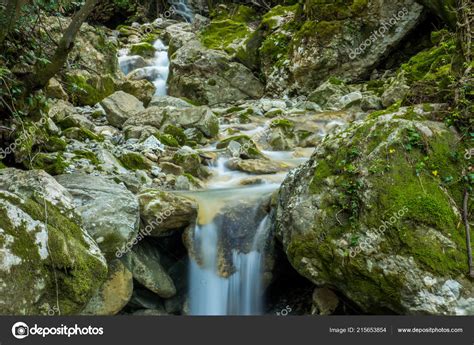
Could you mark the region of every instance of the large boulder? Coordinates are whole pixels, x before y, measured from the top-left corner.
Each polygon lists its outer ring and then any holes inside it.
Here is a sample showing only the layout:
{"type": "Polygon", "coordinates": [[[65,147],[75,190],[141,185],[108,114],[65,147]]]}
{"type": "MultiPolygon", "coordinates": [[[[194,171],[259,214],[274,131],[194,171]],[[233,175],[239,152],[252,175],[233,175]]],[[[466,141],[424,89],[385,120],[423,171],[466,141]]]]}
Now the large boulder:
{"type": "Polygon", "coordinates": [[[336,76],[346,80],[355,81],[367,77],[376,66],[394,50],[423,19],[423,7],[414,0],[391,1],[387,0],[369,1],[356,1],[352,0],[330,1],[308,0],[292,6],[276,6],[265,15],[258,29],[249,37],[240,53],[236,56],[248,66],[260,69],[266,80],[266,91],[273,94],[290,93],[309,93],[331,76],[336,76]]]}
{"type": "Polygon", "coordinates": [[[196,129],[205,136],[211,138],[217,136],[219,129],[219,120],[207,106],[181,108],[177,108],[169,106],[165,107],[157,106],[150,106],[150,107],[136,114],[125,122],[123,126],[127,132],[131,131],[133,127],[137,128],[139,127],[150,126],[156,128],[156,130],[164,129],[170,125],[181,127],[183,130],[188,129],[196,129]]]}
{"type": "Polygon", "coordinates": [[[173,193],[150,189],[142,192],[138,196],[140,204],[140,215],[144,226],[147,233],[151,236],[158,236],[156,237],[166,236],[176,231],[184,228],[194,223],[197,217],[197,204],[191,200],[173,193]]]}
{"type": "Polygon", "coordinates": [[[103,177],[80,174],[68,174],[55,177],[59,183],[71,193],[77,210],[81,215],[84,223],[84,227],[98,244],[102,252],[110,259],[126,248],[127,243],[132,242],[138,234],[139,222],[139,206],[137,198],[122,185],[118,184],[103,177]]]}
{"type": "Polygon", "coordinates": [[[202,104],[214,105],[214,104],[234,102],[245,99],[253,99],[262,97],[264,90],[262,83],[255,77],[249,69],[240,63],[232,62],[227,54],[216,50],[210,50],[203,47],[197,40],[189,41],[179,49],[171,57],[170,66],[169,91],[170,95],[178,97],[185,97],[202,104]]]}
{"type": "Polygon", "coordinates": [[[145,109],[142,102],[132,95],[126,93],[122,91],[118,91],[106,98],[100,103],[106,113],[107,119],[110,124],[118,128],[122,128],[123,124],[131,117],[136,114],[139,113],[145,109]]]}
{"type": "Polygon", "coordinates": [[[115,260],[109,263],[109,268],[108,277],[102,286],[98,289],[93,297],[81,313],[84,315],[115,315],[125,307],[131,298],[133,290],[133,278],[131,273],[119,260],[115,260]]]}
{"type": "Polygon", "coordinates": [[[331,286],[357,304],[365,313],[393,312],[403,314],[474,314],[474,283],[468,279],[467,257],[464,231],[459,210],[462,209],[463,187],[456,182],[462,179],[464,161],[458,158],[463,152],[458,135],[441,123],[429,120],[431,115],[421,107],[403,108],[394,113],[376,114],[362,122],[357,122],[344,132],[328,136],[316,149],[310,160],[300,168],[291,171],[281,188],[276,215],[276,232],[293,267],[318,286],[331,286]]]}
{"type": "Polygon", "coordinates": [[[160,255],[157,249],[150,244],[142,241],[141,243],[134,247],[133,251],[130,254],[131,258],[130,263],[133,276],[139,283],[162,298],[172,298],[176,293],[176,288],[172,280],[161,263],[160,255]]]}
{"type": "Polygon", "coordinates": [[[75,211],[72,197],[54,178],[41,171],[22,171],[14,169],[1,169],[0,174],[0,282],[0,314],[22,315],[55,314],[69,315],[79,313],[106,278],[107,272],[106,262],[97,245],[82,227],[80,217],[75,211]]]}

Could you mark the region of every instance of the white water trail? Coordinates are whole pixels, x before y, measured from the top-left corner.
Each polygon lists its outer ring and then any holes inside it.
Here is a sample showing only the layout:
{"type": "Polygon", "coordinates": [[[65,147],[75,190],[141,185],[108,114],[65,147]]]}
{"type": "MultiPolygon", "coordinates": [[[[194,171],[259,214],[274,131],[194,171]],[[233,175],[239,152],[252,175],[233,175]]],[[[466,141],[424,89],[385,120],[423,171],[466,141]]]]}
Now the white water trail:
{"type": "Polygon", "coordinates": [[[187,1],[188,0],[169,0],[168,2],[171,6],[171,7],[175,12],[177,14],[183,18],[183,19],[189,23],[193,23],[194,15],[187,1]]]}
{"type": "Polygon", "coordinates": [[[190,311],[192,315],[258,315],[263,313],[262,303],[263,293],[262,275],[263,271],[264,250],[269,227],[267,215],[259,224],[250,253],[240,253],[233,249],[232,257],[236,272],[226,279],[221,277],[217,274],[218,249],[218,227],[213,223],[202,226],[197,226],[195,232],[195,241],[200,244],[199,250],[202,260],[201,267],[192,259],[190,266],[190,311]]]}
{"type": "Polygon", "coordinates": [[[148,61],[149,66],[136,68],[137,66],[137,61],[143,61],[142,57],[135,55],[129,55],[129,49],[122,49],[119,53],[118,59],[120,68],[125,75],[127,75],[133,71],[135,75],[134,79],[146,79],[153,83],[156,88],[155,95],[162,96],[167,95],[167,81],[169,74],[170,63],[168,55],[168,47],[159,39],[153,43],[155,50],[154,57],[148,61]]]}

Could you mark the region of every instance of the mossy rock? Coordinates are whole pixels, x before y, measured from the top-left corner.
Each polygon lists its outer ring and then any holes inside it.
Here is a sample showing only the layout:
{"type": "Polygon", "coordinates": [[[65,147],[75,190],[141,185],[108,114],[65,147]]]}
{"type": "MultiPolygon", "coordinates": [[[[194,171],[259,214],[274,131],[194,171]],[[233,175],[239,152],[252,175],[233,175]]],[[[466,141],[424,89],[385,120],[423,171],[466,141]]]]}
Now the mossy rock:
{"type": "Polygon", "coordinates": [[[98,135],[89,130],[85,128],[80,127],[82,128],[72,127],[74,128],[69,128],[64,131],[63,134],[66,138],[72,139],[80,141],[86,141],[86,140],[102,142],[104,140],[104,136],[98,135]]]}
{"type": "Polygon", "coordinates": [[[51,177],[39,172],[23,172],[12,169],[4,169],[0,175],[1,184],[4,185],[7,178],[11,192],[0,191],[0,227],[3,231],[0,235],[0,245],[3,255],[1,260],[0,279],[4,282],[0,287],[0,313],[4,315],[49,315],[53,312],[57,315],[71,315],[78,314],[107,277],[107,268],[104,257],[100,253],[96,245],[80,226],[80,218],[69,206],[71,201],[62,188],[51,177]],[[43,197],[43,192],[35,189],[28,179],[40,180],[50,191],[54,190],[56,200],[53,204],[48,197],[43,197]]]}
{"type": "Polygon", "coordinates": [[[209,26],[204,29],[200,36],[201,40],[206,47],[212,49],[219,49],[231,53],[235,52],[235,48],[231,47],[231,44],[244,40],[250,33],[250,30],[246,24],[228,19],[218,21],[212,21],[209,26]]]}
{"type": "Polygon", "coordinates": [[[132,45],[130,48],[130,54],[133,55],[139,55],[143,57],[153,57],[153,54],[154,56],[156,50],[154,46],[151,44],[147,42],[142,42],[132,45]]]}
{"type": "Polygon", "coordinates": [[[66,89],[72,103],[82,106],[85,105],[94,105],[115,92],[116,86],[112,76],[109,75],[99,76],[92,75],[78,71],[66,75],[66,89]]]}
{"type": "Polygon", "coordinates": [[[331,135],[318,147],[308,163],[292,173],[282,186],[277,214],[277,233],[293,266],[301,273],[316,284],[334,286],[367,313],[434,314],[453,314],[474,313],[472,309],[474,286],[468,279],[467,255],[465,248],[465,237],[460,214],[464,189],[462,173],[468,163],[461,158],[464,149],[457,134],[441,123],[426,120],[431,115],[419,107],[415,109],[402,108],[396,113],[386,114],[357,123],[342,133],[331,135]],[[454,289],[456,297],[451,299],[445,296],[446,289],[454,289]],[[423,295],[427,288],[433,298],[423,295]],[[433,302],[439,298],[443,303],[433,302]]]}
{"type": "Polygon", "coordinates": [[[170,134],[166,134],[166,133],[158,136],[158,138],[164,145],[172,147],[180,147],[180,145],[177,139],[170,134]]]}
{"type": "Polygon", "coordinates": [[[152,166],[150,161],[142,155],[138,153],[133,152],[130,152],[123,154],[118,158],[121,163],[126,169],[135,171],[136,170],[147,170],[151,169],[152,166]]]}
{"type": "Polygon", "coordinates": [[[39,153],[34,156],[31,166],[34,169],[43,170],[52,175],[58,175],[63,174],[69,165],[65,160],[62,153],[53,153],[49,154],[45,153],[39,153]]]}

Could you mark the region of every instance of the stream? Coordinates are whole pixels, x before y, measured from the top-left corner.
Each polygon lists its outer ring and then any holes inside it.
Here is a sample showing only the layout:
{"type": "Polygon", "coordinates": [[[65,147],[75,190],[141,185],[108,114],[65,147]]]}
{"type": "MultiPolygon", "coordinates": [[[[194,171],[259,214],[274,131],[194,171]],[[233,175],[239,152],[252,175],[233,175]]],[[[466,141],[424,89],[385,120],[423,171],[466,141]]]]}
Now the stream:
{"type": "MultiPolygon", "coordinates": [[[[254,175],[228,169],[226,164],[233,157],[229,153],[217,150],[215,143],[198,150],[205,153],[212,153],[217,156],[209,166],[212,174],[203,190],[177,192],[197,201],[199,208],[198,220],[192,232],[192,242],[194,247],[189,266],[189,307],[191,315],[258,315],[265,313],[264,293],[265,250],[269,241],[271,232],[268,211],[270,197],[280,186],[288,172],[265,175],[254,175]],[[249,179],[259,178],[259,184],[248,183],[249,179]]],[[[156,95],[163,96],[167,94],[167,81],[169,70],[168,48],[160,39],[153,44],[156,49],[155,57],[149,60],[149,66],[133,69],[134,62],[140,57],[129,55],[129,50],[122,50],[119,59],[119,65],[125,74],[135,71],[156,85],[156,95]]],[[[287,164],[289,169],[297,166],[305,161],[311,153],[309,149],[303,157],[295,157],[294,152],[261,150],[271,160],[287,164]]],[[[241,133],[251,136],[257,136],[268,127],[254,124],[241,133]]]]}

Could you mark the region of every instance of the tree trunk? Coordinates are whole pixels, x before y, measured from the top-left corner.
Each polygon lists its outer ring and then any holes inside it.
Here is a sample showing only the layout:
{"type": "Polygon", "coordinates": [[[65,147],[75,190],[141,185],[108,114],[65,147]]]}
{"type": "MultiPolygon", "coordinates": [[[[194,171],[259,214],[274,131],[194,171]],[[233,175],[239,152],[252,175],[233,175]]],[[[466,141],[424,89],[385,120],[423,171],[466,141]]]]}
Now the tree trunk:
{"type": "Polygon", "coordinates": [[[3,8],[0,12],[0,46],[2,45],[6,38],[8,34],[18,19],[21,12],[21,8],[29,2],[29,0],[6,0],[6,6],[4,1],[2,2],[3,8]]]}
{"type": "Polygon", "coordinates": [[[29,93],[44,87],[52,77],[58,73],[64,65],[67,59],[69,53],[72,49],[74,45],[74,41],[82,25],[94,8],[98,2],[98,0],[87,0],[83,7],[73,16],[70,24],[64,32],[62,37],[54,54],[50,61],[46,66],[42,67],[37,66],[35,69],[35,73],[28,76],[25,83],[26,87],[26,92],[29,93]]]}

